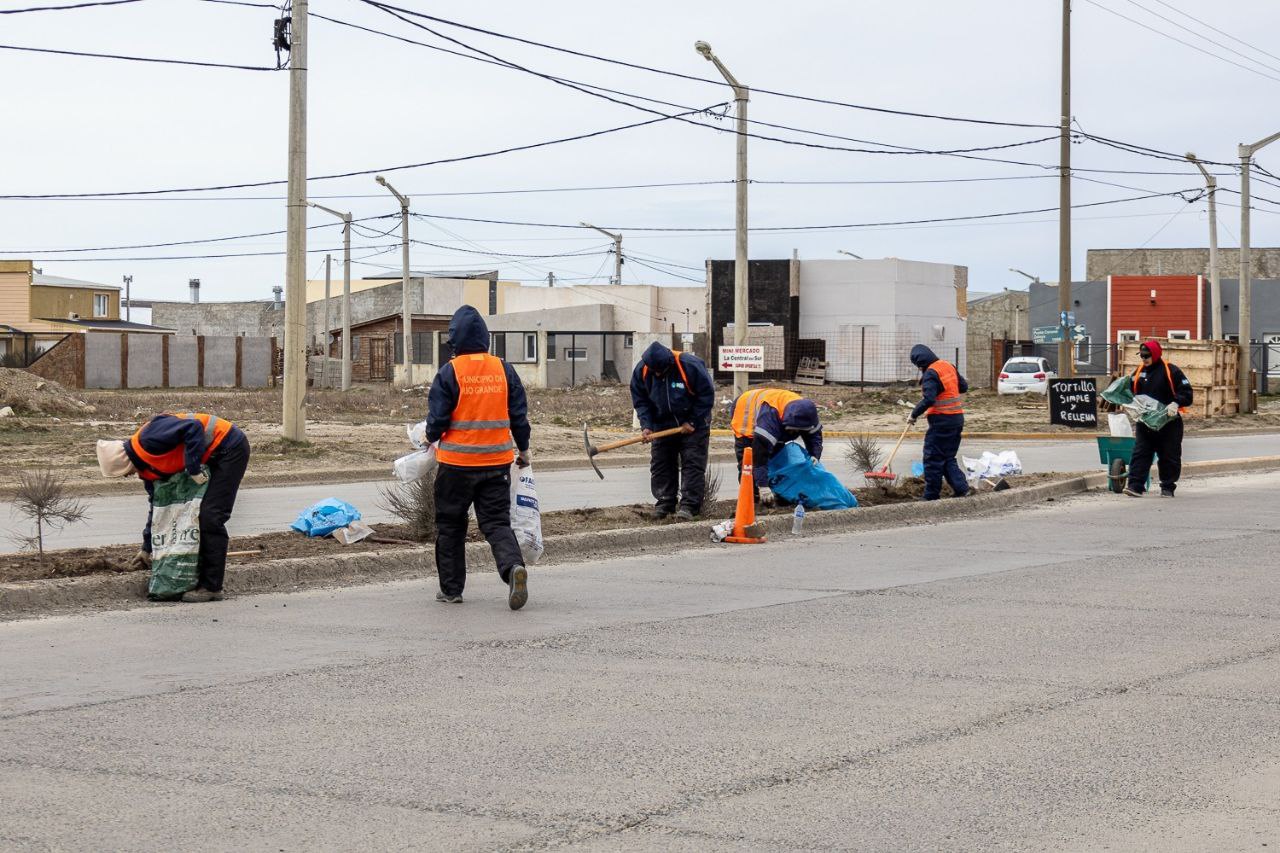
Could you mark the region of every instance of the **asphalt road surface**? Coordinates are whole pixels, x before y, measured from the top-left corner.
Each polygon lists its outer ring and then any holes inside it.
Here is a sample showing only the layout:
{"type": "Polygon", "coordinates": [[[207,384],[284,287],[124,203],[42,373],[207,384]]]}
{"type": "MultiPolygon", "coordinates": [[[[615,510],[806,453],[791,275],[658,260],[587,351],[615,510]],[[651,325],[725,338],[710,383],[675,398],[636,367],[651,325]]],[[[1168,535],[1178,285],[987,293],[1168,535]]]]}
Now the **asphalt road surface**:
{"type": "MultiPolygon", "coordinates": [[[[379,492],[389,484],[388,480],[338,484],[245,489],[241,492],[229,527],[233,536],[286,530],[303,509],[323,499],[336,496],[358,507],[367,522],[393,522],[392,515],[380,507],[379,492]]],[[[651,502],[648,467],[604,469],[603,482],[589,469],[537,473],[540,501],[543,511],[651,502]]],[[[51,534],[47,547],[66,548],[139,542],[148,504],[140,485],[138,494],[85,498],[91,520],[51,534]]],[[[1027,472],[1103,471],[1094,441],[1000,443],[987,440],[965,441],[961,454],[977,457],[984,451],[1016,450],[1027,472]]],[[[1187,438],[1184,448],[1185,461],[1209,460],[1280,454],[1280,434],[1187,438]]],[[[19,550],[25,531],[10,502],[0,501],[0,553],[19,550]]],[[[832,439],[827,447],[825,464],[849,482],[861,479],[844,458],[846,439],[832,439]]],[[[898,472],[909,472],[911,460],[921,460],[921,442],[904,443],[894,467],[898,472]]],[[[734,468],[722,464],[725,474],[720,493],[725,499],[734,497],[734,468]]]]}
{"type": "Polygon", "coordinates": [[[0,849],[737,851],[742,850],[1262,850],[1280,845],[1280,511],[1275,474],[1189,480],[1174,501],[1096,493],[988,518],[533,570],[529,606],[513,614],[492,575],[471,577],[463,606],[433,603],[434,580],[0,623],[0,849]]]}

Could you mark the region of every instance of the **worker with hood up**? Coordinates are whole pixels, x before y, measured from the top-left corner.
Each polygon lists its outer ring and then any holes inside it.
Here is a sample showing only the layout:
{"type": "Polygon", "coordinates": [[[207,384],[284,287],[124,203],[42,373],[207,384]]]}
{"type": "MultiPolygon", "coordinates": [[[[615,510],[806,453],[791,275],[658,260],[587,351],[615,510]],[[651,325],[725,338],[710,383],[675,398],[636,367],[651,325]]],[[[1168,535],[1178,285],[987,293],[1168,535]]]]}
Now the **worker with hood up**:
{"type": "Polygon", "coordinates": [[[712,412],[715,402],[715,385],[703,361],[693,354],[673,351],[656,340],[645,351],[633,371],[630,387],[633,404],[646,441],[653,432],[681,426],[683,432],[651,441],[651,490],[656,502],[654,513],[658,520],[674,514],[679,520],[690,520],[700,514],[704,500],[712,412]]]}
{"type": "Polygon", "coordinates": [[[513,367],[490,353],[490,333],[478,310],[466,304],[456,311],[449,325],[449,343],[455,356],[438,370],[429,391],[425,438],[437,446],[438,469],[434,485],[436,534],[435,553],[440,589],[436,601],[461,604],[466,578],[465,550],[469,510],[474,506],[478,526],[490,546],[502,582],[508,586],[509,609],[518,610],[527,602],[527,571],[510,520],[511,464],[528,467],[530,431],[525,390],[513,367]]]}
{"type": "Polygon", "coordinates": [[[770,461],[788,442],[799,439],[813,460],[819,460],[823,452],[823,434],[816,403],[794,392],[775,388],[760,388],[746,391],[734,403],[731,426],[735,439],[735,449],[740,477],[746,447],[752,447],[753,479],[757,498],[760,487],[768,484],[770,461]]]}
{"type": "Polygon", "coordinates": [[[922,373],[921,379],[922,399],[913,409],[907,420],[912,426],[922,414],[927,415],[929,426],[924,439],[923,458],[925,487],[922,500],[928,501],[940,499],[942,482],[944,477],[957,498],[969,494],[967,479],[956,458],[962,438],[964,419],[961,395],[969,390],[967,382],[954,365],[941,359],[927,346],[920,344],[913,347],[910,353],[910,360],[922,373]]]}
{"type": "Polygon", "coordinates": [[[1193,389],[1191,383],[1179,368],[1163,359],[1162,347],[1155,339],[1149,339],[1139,346],[1139,355],[1142,362],[1133,375],[1132,389],[1135,396],[1145,395],[1164,405],[1171,419],[1160,430],[1154,430],[1139,420],[1135,425],[1135,442],[1124,495],[1140,498],[1144,493],[1154,455],[1157,459],[1161,496],[1173,498],[1180,475],[1184,426],[1179,410],[1193,403],[1193,389]]]}

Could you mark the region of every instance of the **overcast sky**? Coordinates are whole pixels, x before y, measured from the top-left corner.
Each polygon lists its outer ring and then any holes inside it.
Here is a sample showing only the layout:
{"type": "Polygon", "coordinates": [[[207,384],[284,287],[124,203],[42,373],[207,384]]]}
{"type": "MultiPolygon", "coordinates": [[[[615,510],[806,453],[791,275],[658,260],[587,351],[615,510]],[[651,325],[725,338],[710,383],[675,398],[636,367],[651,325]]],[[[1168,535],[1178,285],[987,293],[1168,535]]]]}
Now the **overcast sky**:
{"type": "MultiPolygon", "coordinates": [[[[757,88],[914,112],[1052,125],[1058,114],[1060,6],[1056,0],[854,0],[781,3],[732,0],[627,3],[394,0],[396,5],[502,33],[701,77],[718,76],[692,45],[706,39],[740,81],[757,88]]],[[[0,142],[0,195],[134,191],[282,180],[286,175],[288,72],[193,68],[0,50],[7,120],[0,142]]],[[[600,137],[460,163],[386,172],[420,214],[623,228],[626,283],[701,282],[704,259],[733,257],[733,232],[655,233],[640,228],[733,228],[734,137],[730,133],[665,121],[600,137]],[[510,194],[438,195],[709,181],[698,186],[510,194]]],[[[1073,114],[1083,131],[1158,149],[1229,162],[1237,145],[1280,131],[1280,4],[1269,0],[1075,0],[1073,114]]],[[[487,65],[312,18],[311,24],[309,173],[316,175],[381,168],[497,150],[643,121],[655,115],[583,94],[521,71],[487,65]]],[[[48,250],[149,244],[275,231],[286,224],[282,186],[121,200],[0,200],[3,258],[28,249],[45,272],[115,284],[131,273],[137,298],[185,298],[188,278],[201,278],[204,300],[263,298],[284,278],[283,235],[162,248],[59,254],[48,250]],[[113,259],[252,252],[278,255],[174,260],[113,259]]],[[[751,186],[750,225],[763,228],[919,220],[1055,207],[1059,195],[1056,171],[945,155],[852,154],[752,138],[749,171],[755,181],[885,182],[751,186]]],[[[264,66],[276,64],[270,42],[275,10],[193,0],[145,0],[127,5],[0,16],[3,44],[264,66]]],[[[1057,279],[1057,215],[1035,214],[990,221],[750,235],[752,258],[833,258],[838,251],[967,265],[974,292],[1027,285],[1010,267],[1057,279]]],[[[604,283],[612,271],[605,238],[594,232],[415,218],[410,236],[442,247],[414,246],[414,268],[498,268],[504,278],[604,283]],[[483,253],[579,256],[510,260],[483,253]]],[[[911,118],[755,94],[750,119],[874,143],[868,144],[754,125],[755,134],[834,146],[939,150],[1005,145],[1053,135],[1054,131],[911,118]]],[[[421,20],[441,33],[533,70],[692,108],[729,101],[728,86],[655,75],[421,20]]],[[[1075,211],[1073,277],[1082,278],[1086,248],[1207,245],[1206,204],[1165,197],[1075,211]]],[[[1084,140],[1072,148],[1076,168],[1177,172],[1173,175],[1079,173],[1123,187],[1076,180],[1072,199],[1079,204],[1202,186],[1191,164],[1149,159],[1084,140]]],[[[311,197],[361,218],[394,214],[396,202],[368,176],[311,182],[311,197]]],[[[314,0],[311,12],[458,51],[462,50],[361,0],[314,0]]],[[[392,219],[354,236],[355,276],[400,268],[392,219]]],[[[324,250],[340,250],[339,225],[309,232],[308,276],[322,276],[324,250]]],[[[1056,140],[979,155],[1054,166],[1056,140]]],[[[1280,206],[1258,203],[1252,244],[1276,245],[1280,206]]],[[[1238,245],[1238,195],[1220,197],[1221,246],[1238,245]]],[[[69,3],[73,0],[0,0],[0,10],[69,3]]],[[[1280,144],[1257,160],[1280,173],[1280,144]]],[[[1280,200],[1280,187],[1255,184],[1254,191],[1280,200]]],[[[732,128],[732,120],[701,117],[712,128],[732,128]]],[[[679,109],[625,97],[666,114],[679,109]]],[[[313,210],[309,224],[326,225],[331,217],[313,210]]]]}

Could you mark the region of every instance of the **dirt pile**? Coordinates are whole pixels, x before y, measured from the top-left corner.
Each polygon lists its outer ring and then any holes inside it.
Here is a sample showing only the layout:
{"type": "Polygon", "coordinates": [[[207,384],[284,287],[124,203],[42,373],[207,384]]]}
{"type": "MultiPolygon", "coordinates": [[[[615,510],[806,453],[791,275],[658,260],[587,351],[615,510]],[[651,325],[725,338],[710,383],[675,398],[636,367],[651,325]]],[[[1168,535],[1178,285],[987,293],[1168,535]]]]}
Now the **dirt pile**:
{"type": "Polygon", "coordinates": [[[0,367],[0,408],[11,407],[17,415],[79,415],[95,412],[94,407],[77,398],[58,383],[21,370],[0,367]]]}

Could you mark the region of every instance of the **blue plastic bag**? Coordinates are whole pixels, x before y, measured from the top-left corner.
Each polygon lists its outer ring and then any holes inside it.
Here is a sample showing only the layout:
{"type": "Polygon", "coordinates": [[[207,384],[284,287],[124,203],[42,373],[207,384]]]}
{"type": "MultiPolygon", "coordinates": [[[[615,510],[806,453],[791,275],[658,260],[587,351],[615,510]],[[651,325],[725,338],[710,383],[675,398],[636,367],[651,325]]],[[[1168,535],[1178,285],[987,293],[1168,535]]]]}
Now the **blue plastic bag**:
{"type": "Polygon", "coordinates": [[[836,477],[818,462],[813,461],[805,449],[795,442],[789,442],[769,462],[769,487],[777,497],[789,503],[802,505],[807,509],[827,510],[853,508],[858,506],[856,498],[836,477]]]}
{"type": "Polygon", "coordinates": [[[360,511],[350,504],[335,498],[329,498],[315,504],[303,511],[292,525],[291,529],[305,534],[310,537],[317,538],[330,535],[333,531],[343,528],[362,517],[360,511]]]}
{"type": "Polygon", "coordinates": [[[913,477],[923,477],[924,473],[924,467],[922,461],[913,461],[911,465],[911,472],[913,477]]]}

